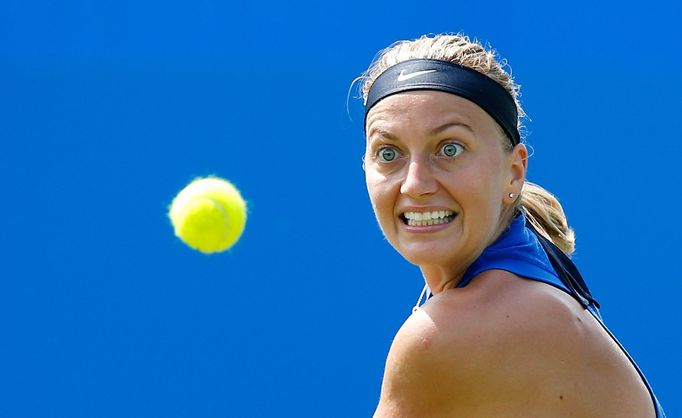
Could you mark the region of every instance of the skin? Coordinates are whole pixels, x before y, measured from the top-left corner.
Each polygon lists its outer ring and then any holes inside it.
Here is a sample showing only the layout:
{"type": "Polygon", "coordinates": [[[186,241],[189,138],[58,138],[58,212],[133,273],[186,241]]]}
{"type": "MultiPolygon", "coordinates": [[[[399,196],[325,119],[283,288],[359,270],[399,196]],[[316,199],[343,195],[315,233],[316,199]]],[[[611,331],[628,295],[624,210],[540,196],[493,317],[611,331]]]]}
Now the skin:
{"type": "Polygon", "coordinates": [[[522,187],[526,169],[527,151],[521,143],[509,154],[503,152],[502,137],[498,127],[489,115],[472,102],[444,92],[420,91],[390,96],[378,103],[370,112],[367,119],[366,180],[371,201],[378,221],[386,237],[394,248],[409,261],[419,266],[434,293],[454,287],[464,271],[501,232],[510,222],[514,200],[508,198],[509,192],[517,196],[522,187]],[[399,216],[408,210],[451,210],[457,214],[453,222],[441,228],[408,228],[399,216]],[[459,155],[451,157],[443,155],[443,147],[448,144],[462,147],[459,155]],[[382,161],[380,152],[387,148],[395,150],[398,156],[391,162],[382,161]]]}
{"type": "Polygon", "coordinates": [[[407,260],[419,266],[435,296],[406,320],[394,340],[388,356],[376,418],[419,417],[655,417],[652,401],[639,375],[599,323],[570,296],[544,283],[523,279],[507,271],[493,270],[484,272],[465,288],[454,288],[467,268],[504,230],[513,216],[515,201],[522,187],[527,167],[527,150],[521,143],[509,151],[505,149],[506,139],[493,119],[475,104],[455,95],[433,91],[417,91],[392,95],[379,102],[367,115],[365,165],[367,188],[379,225],[391,245],[407,260]],[[404,219],[405,212],[441,211],[452,211],[456,216],[448,223],[429,226],[409,226],[404,219]]]}

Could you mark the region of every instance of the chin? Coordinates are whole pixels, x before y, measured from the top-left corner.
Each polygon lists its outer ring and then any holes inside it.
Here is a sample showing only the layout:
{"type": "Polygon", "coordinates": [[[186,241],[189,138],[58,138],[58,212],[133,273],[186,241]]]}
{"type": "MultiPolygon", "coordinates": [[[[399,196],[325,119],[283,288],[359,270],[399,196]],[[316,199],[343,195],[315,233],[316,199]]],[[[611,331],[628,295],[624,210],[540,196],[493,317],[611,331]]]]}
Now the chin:
{"type": "Polygon", "coordinates": [[[426,265],[449,265],[453,263],[454,255],[458,252],[451,249],[455,246],[443,243],[427,245],[411,243],[412,244],[395,248],[409,263],[419,266],[426,265]]]}

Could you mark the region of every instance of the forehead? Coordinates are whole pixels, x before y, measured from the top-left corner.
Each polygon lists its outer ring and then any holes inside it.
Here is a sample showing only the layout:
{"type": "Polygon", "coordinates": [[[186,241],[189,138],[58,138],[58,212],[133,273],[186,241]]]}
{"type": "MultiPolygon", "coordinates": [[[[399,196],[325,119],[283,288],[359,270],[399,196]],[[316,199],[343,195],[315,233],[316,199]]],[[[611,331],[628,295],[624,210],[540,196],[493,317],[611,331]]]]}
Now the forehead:
{"type": "Polygon", "coordinates": [[[374,129],[392,127],[397,129],[406,126],[428,129],[433,126],[451,122],[457,122],[466,124],[476,131],[497,130],[497,124],[485,111],[473,102],[453,94],[439,91],[411,91],[396,94],[386,97],[375,105],[368,114],[366,123],[367,135],[371,135],[374,129]]]}

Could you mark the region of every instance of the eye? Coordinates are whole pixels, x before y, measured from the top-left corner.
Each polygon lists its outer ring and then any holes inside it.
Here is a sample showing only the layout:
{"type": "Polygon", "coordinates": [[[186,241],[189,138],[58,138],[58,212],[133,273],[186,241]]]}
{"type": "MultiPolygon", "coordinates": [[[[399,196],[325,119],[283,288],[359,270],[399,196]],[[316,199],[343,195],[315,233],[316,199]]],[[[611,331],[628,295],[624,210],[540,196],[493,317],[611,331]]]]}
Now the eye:
{"type": "Polygon", "coordinates": [[[463,146],[460,145],[456,143],[447,143],[442,146],[441,151],[442,155],[446,156],[447,157],[454,157],[462,153],[464,150],[463,146]]]}
{"type": "Polygon", "coordinates": [[[390,147],[384,147],[380,149],[379,149],[377,153],[378,159],[382,162],[391,162],[396,159],[399,155],[398,151],[394,148],[390,147]]]}

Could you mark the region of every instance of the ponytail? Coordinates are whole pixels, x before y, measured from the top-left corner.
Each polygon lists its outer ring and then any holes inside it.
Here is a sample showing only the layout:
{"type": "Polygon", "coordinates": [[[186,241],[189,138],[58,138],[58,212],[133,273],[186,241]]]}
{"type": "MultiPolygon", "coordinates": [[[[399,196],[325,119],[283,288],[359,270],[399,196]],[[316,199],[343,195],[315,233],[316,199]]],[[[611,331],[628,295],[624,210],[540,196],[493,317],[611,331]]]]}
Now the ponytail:
{"type": "Polygon", "coordinates": [[[569,257],[575,251],[575,237],[573,229],[568,226],[567,220],[562,207],[557,198],[545,189],[533,183],[526,181],[522,190],[520,208],[528,220],[536,230],[546,238],[550,240],[569,257]]]}

